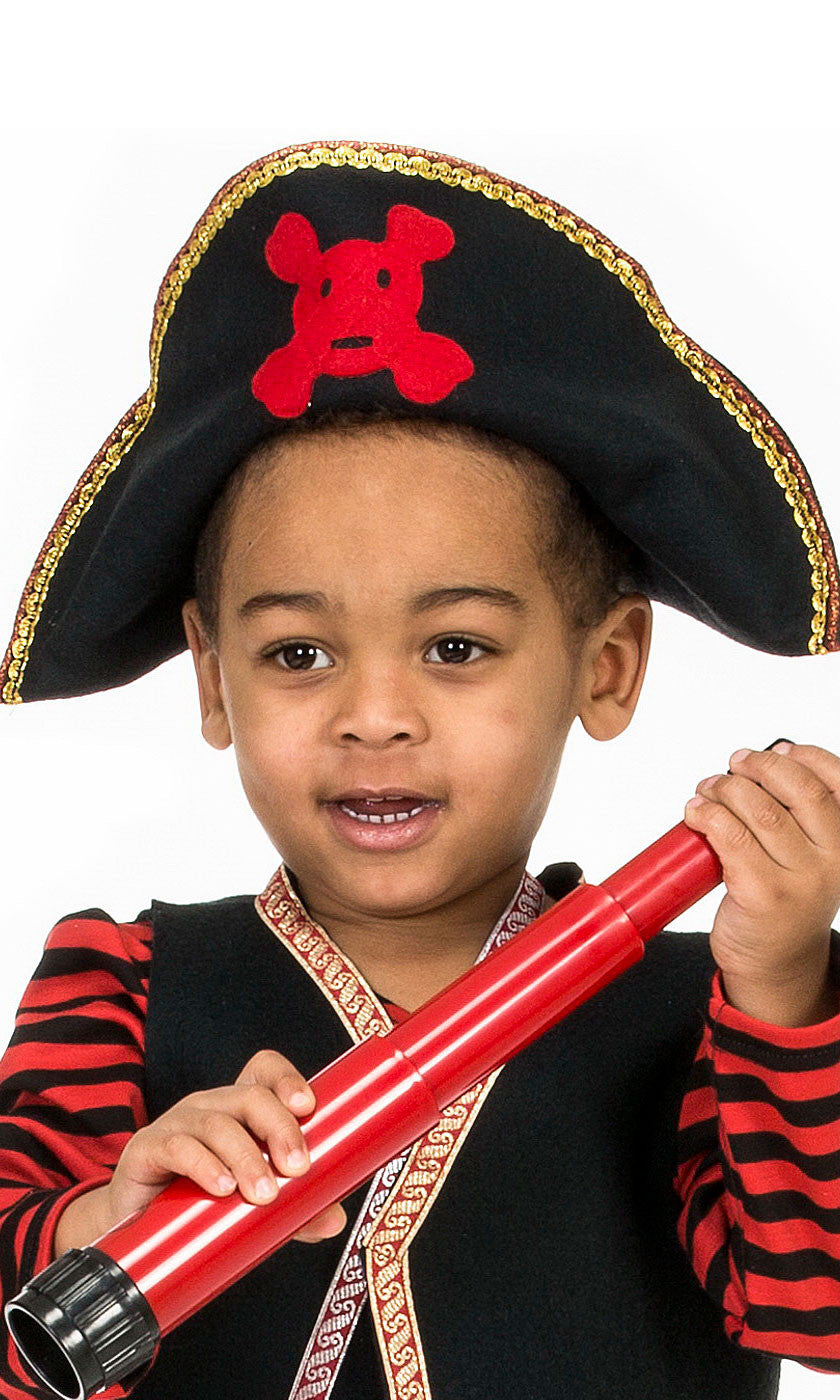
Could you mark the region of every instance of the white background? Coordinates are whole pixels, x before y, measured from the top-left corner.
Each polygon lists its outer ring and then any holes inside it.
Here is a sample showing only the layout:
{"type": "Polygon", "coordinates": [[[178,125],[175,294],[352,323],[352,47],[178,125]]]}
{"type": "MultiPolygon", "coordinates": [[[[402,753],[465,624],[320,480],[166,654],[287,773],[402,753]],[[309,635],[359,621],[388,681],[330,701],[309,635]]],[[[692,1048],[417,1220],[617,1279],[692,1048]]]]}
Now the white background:
{"type": "MultiPolygon", "coordinates": [[[[673,319],[745,381],[782,423],[803,456],[836,539],[840,544],[840,473],[837,454],[837,119],[829,104],[832,44],[807,3],[783,20],[767,4],[711,10],[601,4],[590,13],[525,1],[497,17],[437,3],[420,10],[368,5],[300,10],[244,3],[219,11],[181,4],[40,6],[32,20],[9,20],[2,137],[3,398],[0,488],[0,649],[6,644],[25,577],[65,497],[116,421],[147,385],[147,341],[154,298],[166,267],[217,188],[254,158],[303,139],[366,139],[425,147],[477,163],[561,201],[642,261],[673,319]]],[[[200,737],[190,662],[184,655],[130,687],[89,698],[0,708],[5,928],[0,981],[0,1046],[10,1037],[16,1005],[52,924],[65,913],[95,906],[128,920],[151,901],[203,899],[262,888],[278,859],[240,794],[233,756],[209,750],[200,737]]],[[[535,875],[550,861],[575,859],[594,883],[677,822],[699,778],[725,769],[735,747],[761,748],[781,734],[840,753],[840,656],[776,658],[743,647],[655,602],[653,648],[640,703],[630,730],[610,744],[596,744],[577,723],[570,736],[554,799],[528,864],[535,875]]],[[[785,1362],[781,1395],[786,1399],[836,1394],[837,1381],[785,1362]]],[[[677,927],[711,928],[721,888],[676,922],[677,927]]]]}

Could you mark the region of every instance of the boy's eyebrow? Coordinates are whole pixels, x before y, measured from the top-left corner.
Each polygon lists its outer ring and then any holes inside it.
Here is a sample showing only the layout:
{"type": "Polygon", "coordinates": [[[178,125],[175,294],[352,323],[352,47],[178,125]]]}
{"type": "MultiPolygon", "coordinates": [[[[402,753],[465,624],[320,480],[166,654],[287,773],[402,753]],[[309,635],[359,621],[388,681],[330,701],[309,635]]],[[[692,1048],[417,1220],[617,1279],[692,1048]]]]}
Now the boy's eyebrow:
{"type": "MultiPolygon", "coordinates": [[[[409,601],[410,613],[417,615],[445,605],[467,600],[480,600],[521,615],[528,611],[528,604],[522,597],[508,589],[492,586],[458,585],[427,590],[409,601]]],[[[340,606],[333,605],[323,592],[271,592],[254,595],[239,607],[237,615],[245,619],[272,608],[283,607],[318,614],[343,611],[340,606]]]]}

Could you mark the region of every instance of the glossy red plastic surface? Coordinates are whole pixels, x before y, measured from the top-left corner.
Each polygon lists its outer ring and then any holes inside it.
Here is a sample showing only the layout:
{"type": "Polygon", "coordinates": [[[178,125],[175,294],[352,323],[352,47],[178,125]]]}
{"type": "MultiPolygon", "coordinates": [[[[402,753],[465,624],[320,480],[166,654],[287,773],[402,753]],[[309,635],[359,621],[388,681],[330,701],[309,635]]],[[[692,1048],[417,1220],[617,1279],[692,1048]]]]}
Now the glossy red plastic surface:
{"type": "Polygon", "coordinates": [[[387,1035],[366,1040],[312,1078],[317,1108],[302,1124],[313,1164],[302,1178],[277,1177],[280,1190],[272,1203],[256,1207],[238,1194],[223,1199],[211,1196],[186,1179],[177,1179],[147,1206],[93,1242],[131,1276],[151,1307],[164,1335],[277,1249],[327,1204],[342,1198],[436,1123],[443,1108],[493,1069],[505,1062],[644,954],[644,940],[720,883],[722,869],[706,840],[681,823],[600,885],[580,885],[506,944],[447,987],[387,1035]]]}
{"type": "Polygon", "coordinates": [[[647,940],[716,886],[722,880],[722,869],[716,853],[703,836],[681,821],[603,882],[602,886],[626,911],[642,939],[647,940]]]}

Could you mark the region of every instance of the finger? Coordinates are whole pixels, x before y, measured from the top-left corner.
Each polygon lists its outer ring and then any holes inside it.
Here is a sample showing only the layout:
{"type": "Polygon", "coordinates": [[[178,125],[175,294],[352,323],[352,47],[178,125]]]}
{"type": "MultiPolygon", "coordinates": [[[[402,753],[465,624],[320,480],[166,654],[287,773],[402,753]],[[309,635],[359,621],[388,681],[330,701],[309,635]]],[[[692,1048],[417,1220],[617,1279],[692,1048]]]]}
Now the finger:
{"type": "Polygon", "coordinates": [[[754,883],[765,887],[778,868],[744,823],[722,803],[703,798],[701,793],[699,806],[685,805],[684,820],[688,826],[701,832],[709,842],[721,862],[724,879],[731,894],[743,893],[746,886],[754,883]]]}
{"type": "Polygon", "coordinates": [[[271,1159],[283,1174],[293,1176],[306,1171],[310,1164],[308,1147],[295,1114],[281,1103],[272,1089],[264,1084],[233,1086],[232,1091],[236,1096],[236,1116],[251,1129],[252,1133],[269,1147],[271,1159]]]}
{"type": "Polygon", "coordinates": [[[339,1233],[346,1227],[347,1221],[346,1213],[340,1203],[334,1203],[316,1216],[304,1227],[292,1237],[305,1242],[313,1242],[334,1236],[339,1233]]]}
{"type": "Polygon", "coordinates": [[[277,1192],[276,1172],[286,1176],[299,1176],[309,1167],[309,1159],[296,1120],[269,1092],[258,1085],[239,1091],[240,1098],[233,1114],[221,1107],[210,1110],[195,1109],[185,1120],[194,1135],[218,1156],[233,1176],[243,1195],[255,1204],[273,1199],[277,1192]],[[295,1156],[303,1145],[300,1160],[295,1156]],[[268,1145],[268,1153],[263,1147],[263,1141],[268,1145]],[[279,1128],[277,1122],[278,1115],[282,1119],[279,1128]]]}
{"type": "Polygon", "coordinates": [[[817,745],[801,745],[793,744],[788,741],[779,741],[788,745],[784,753],[774,749],[768,751],[779,757],[785,757],[803,765],[815,773],[832,793],[835,799],[840,803],[840,756],[817,745]]]}
{"type": "Polygon", "coordinates": [[[754,781],[743,775],[714,775],[697,785],[698,794],[732,814],[730,821],[718,817],[718,826],[722,837],[730,843],[738,840],[742,854],[756,856],[746,838],[737,836],[733,823],[737,821],[743,825],[757,847],[773,862],[785,869],[801,868],[806,856],[807,838],[786,807],[754,781]]]}
{"type": "Polygon", "coordinates": [[[256,1053],[243,1068],[236,1080],[235,1084],[261,1084],[272,1089],[279,1099],[297,1115],[302,1116],[312,1112],[315,1106],[315,1095],[306,1079],[287,1058],[275,1051],[265,1049],[256,1053]]]}
{"type": "Polygon", "coordinates": [[[151,1179],[158,1181],[169,1176],[183,1176],[192,1180],[203,1189],[212,1194],[229,1194],[236,1185],[235,1179],[229,1172],[225,1161],[193,1135],[182,1131],[174,1131],[152,1141],[147,1150],[145,1163],[138,1170],[132,1162],[132,1177],[137,1180],[140,1172],[149,1171],[149,1176],[143,1175],[143,1181],[151,1179]]]}
{"type": "Polygon", "coordinates": [[[224,1168],[234,1179],[242,1195],[254,1204],[263,1204],[275,1198],[278,1189],[274,1173],[260,1146],[242,1124],[229,1114],[219,1111],[203,1113],[194,1130],[195,1134],[224,1164],[224,1168]]]}
{"type": "Polygon", "coordinates": [[[260,1084],[239,1084],[196,1093],[183,1101],[180,1107],[194,1115],[189,1121],[197,1136],[204,1137],[203,1120],[206,1115],[218,1114],[247,1126],[255,1138],[269,1146],[271,1159],[283,1175],[299,1175],[309,1167],[310,1161],[307,1143],[295,1114],[283,1104],[268,1086],[260,1084]]]}
{"type": "Polygon", "coordinates": [[[825,850],[836,850],[840,844],[840,774],[833,774],[832,765],[840,766],[840,759],[824,750],[809,747],[807,761],[796,756],[807,746],[794,746],[789,755],[771,751],[747,752],[741,756],[733,754],[730,764],[733,772],[749,778],[775,797],[790,811],[795,822],[813,845],[825,850]]]}

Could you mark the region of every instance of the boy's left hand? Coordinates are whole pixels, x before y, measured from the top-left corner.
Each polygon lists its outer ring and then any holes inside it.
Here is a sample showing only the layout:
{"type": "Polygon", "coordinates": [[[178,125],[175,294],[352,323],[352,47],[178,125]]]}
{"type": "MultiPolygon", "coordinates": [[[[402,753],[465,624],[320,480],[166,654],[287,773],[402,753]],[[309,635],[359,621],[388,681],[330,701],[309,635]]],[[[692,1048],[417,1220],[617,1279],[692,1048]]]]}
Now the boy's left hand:
{"type": "Polygon", "coordinates": [[[720,860],[727,892],[716,915],[710,941],[712,954],[723,975],[727,998],[738,1008],[759,1019],[785,1025],[807,1025],[838,1013],[838,996],[829,979],[828,964],[831,925],[840,907],[840,757],[815,745],[791,745],[789,752],[757,751],[730,758],[731,775],[716,775],[697,784],[697,793],[707,800],[685,809],[685,823],[705,836],[720,860]]]}

